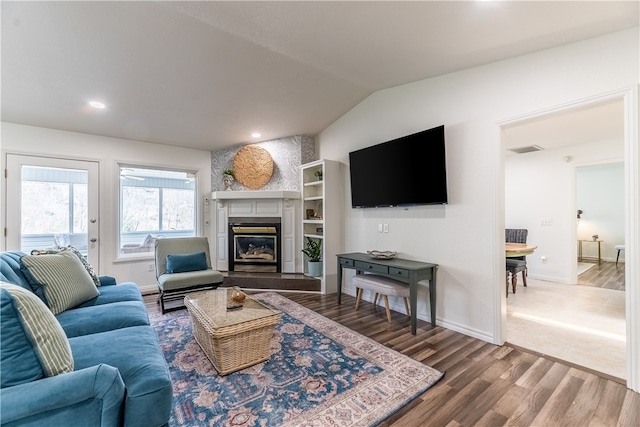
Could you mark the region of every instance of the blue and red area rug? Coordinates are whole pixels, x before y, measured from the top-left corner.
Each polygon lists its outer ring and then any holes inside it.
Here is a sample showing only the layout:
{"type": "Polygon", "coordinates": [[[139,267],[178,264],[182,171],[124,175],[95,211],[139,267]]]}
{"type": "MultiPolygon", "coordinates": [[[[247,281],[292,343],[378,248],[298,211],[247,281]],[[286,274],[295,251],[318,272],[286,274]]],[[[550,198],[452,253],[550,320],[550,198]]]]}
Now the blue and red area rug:
{"type": "Polygon", "coordinates": [[[252,297],[284,313],[271,341],[272,355],[270,360],[225,376],[219,376],[193,337],[190,314],[185,310],[164,314],[150,314],[151,322],[158,334],[173,380],[174,404],[170,422],[171,427],[184,426],[372,426],[378,424],[436,383],[443,373],[386,347],[275,293],[262,293],[252,297]]]}

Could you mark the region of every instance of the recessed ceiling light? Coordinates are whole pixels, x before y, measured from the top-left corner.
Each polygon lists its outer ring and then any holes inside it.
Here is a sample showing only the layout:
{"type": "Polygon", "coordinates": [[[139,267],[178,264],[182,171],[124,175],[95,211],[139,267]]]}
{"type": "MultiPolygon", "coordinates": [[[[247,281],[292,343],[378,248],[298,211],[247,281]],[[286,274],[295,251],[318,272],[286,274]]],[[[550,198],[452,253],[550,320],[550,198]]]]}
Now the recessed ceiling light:
{"type": "Polygon", "coordinates": [[[257,132],[253,132],[251,136],[254,138],[260,138],[261,136],[261,134],[257,132]]]}
{"type": "Polygon", "coordinates": [[[89,105],[94,108],[99,109],[103,109],[107,106],[103,103],[98,101],[92,101],[88,103],[90,104],[89,105]]]}

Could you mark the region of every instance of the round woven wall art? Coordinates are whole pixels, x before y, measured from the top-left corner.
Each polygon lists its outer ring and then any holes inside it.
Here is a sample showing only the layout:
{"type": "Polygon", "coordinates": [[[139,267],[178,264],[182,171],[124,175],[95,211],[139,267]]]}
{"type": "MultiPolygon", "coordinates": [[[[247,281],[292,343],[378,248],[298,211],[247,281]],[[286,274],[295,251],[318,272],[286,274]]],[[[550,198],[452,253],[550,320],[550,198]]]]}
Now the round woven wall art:
{"type": "Polygon", "coordinates": [[[240,149],[236,154],[233,161],[233,168],[236,180],[242,185],[251,189],[259,189],[268,183],[272,176],[274,166],[272,158],[267,150],[255,145],[249,145],[240,149]]]}

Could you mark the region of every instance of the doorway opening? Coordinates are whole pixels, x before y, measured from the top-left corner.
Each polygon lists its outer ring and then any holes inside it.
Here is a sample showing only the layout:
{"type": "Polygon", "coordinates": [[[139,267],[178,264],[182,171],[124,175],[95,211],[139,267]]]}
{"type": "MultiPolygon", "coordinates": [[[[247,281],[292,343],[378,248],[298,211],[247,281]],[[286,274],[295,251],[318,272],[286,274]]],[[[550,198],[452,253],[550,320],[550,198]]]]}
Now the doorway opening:
{"type": "MultiPolygon", "coordinates": [[[[578,231],[577,223],[576,178],[576,166],[609,162],[613,159],[624,159],[628,135],[625,134],[625,98],[618,95],[530,116],[524,119],[512,121],[502,126],[502,143],[505,150],[505,228],[525,228],[529,230],[529,242],[537,246],[536,252],[527,257],[528,287],[519,286],[515,294],[509,294],[505,301],[503,335],[508,343],[580,365],[622,380],[627,379],[627,365],[626,296],[624,292],[578,286],[578,264],[579,240],[586,240],[578,231]],[[521,150],[534,145],[537,150],[521,150]]],[[[623,227],[623,237],[630,232],[623,227]]],[[[627,197],[628,188],[623,188],[623,194],[627,197]]],[[[600,235],[596,240],[604,240],[604,235],[600,235]]],[[[593,244],[583,243],[585,247],[593,244]]]]}

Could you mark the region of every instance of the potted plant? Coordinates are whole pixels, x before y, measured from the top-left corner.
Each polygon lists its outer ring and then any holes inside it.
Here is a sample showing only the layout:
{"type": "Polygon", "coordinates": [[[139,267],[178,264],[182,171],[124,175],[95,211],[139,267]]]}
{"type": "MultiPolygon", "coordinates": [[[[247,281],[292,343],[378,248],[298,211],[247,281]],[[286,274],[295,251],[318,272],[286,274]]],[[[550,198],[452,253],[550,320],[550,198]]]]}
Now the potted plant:
{"type": "Polygon", "coordinates": [[[320,168],[320,170],[317,170],[314,174],[320,182],[323,178],[323,172],[320,168]]]}
{"type": "Polygon", "coordinates": [[[232,185],[235,179],[235,176],[233,170],[229,169],[223,171],[223,182],[225,187],[225,191],[231,190],[232,185]]]}
{"type": "Polygon", "coordinates": [[[322,239],[314,239],[307,236],[307,240],[306,247],[301,251],[306,255],[308,259],[308,274],[313,277],[318,277],[322,276],[322,239]]]}

